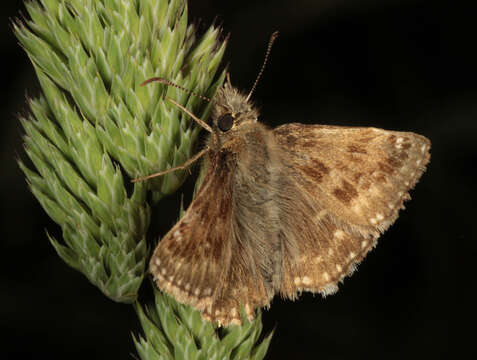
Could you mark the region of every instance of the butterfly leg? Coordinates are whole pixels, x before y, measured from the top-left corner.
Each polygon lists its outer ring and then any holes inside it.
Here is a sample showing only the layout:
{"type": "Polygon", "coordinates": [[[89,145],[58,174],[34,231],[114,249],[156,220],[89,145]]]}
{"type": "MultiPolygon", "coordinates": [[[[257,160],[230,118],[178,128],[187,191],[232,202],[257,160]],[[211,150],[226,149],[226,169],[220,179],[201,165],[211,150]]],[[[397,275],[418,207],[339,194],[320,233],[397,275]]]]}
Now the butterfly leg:
{"type": "Polygon", "coordinates": [[[159,172],[146,176],[138,178],[133,179],[130,181],[134,183],[143,181],[152,178],[165,175],[166,174],[177,171],[178,170],[183,170],[187,169],[187,168],[201,157],[211,149],[207,147],[202,150],[189,159],[182,165],[176,167],[170,168],[164,171],[159,172]]]}

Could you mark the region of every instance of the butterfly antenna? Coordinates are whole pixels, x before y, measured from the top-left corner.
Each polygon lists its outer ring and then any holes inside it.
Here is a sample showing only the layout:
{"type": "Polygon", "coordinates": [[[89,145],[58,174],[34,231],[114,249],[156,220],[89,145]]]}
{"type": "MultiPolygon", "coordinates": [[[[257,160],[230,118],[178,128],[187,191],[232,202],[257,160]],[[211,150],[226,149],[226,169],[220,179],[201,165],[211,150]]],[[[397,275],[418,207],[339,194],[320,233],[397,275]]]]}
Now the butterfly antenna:
{"type": "Polygon", "coordinates": [[[211,101],[209,97],[204,96],[193,91],[185,88],[170,81],[170,80],[160,77],[154,77],[147,80],[140,84],[140,86],[144,86],[152,82],[158,82],[166,85],[175,87],[188,93],[198,97],[209,102],[211,101]]]}
{"type": "Polygon", "coordinates": [[[275,31],[271,36],[268,45],[264,61],[257,77],[246,99],[246,101],[248,101],[253,93],[262,75],[266,65],[268,61],[271,50],[272,47],[275,41],[278,36],[279,31],[275,31]]]}

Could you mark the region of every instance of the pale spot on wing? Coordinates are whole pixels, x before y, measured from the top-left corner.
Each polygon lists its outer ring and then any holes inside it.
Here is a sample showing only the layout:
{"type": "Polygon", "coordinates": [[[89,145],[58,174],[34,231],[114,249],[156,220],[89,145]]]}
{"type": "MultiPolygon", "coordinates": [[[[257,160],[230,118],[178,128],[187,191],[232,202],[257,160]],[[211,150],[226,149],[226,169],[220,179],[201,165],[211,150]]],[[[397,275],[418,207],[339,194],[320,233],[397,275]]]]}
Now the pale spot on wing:
{"type": "Polygon", "coordinates": [[[421,152],[423,152],[423,154],[426,150],[426,145],[425,144],[421,146],[421,152]]]}
{"type": "Polygon", "coordinates": [[[309,285],[313,282],[311,280],[308,276],[304,276],[306,277],[303,277],[302,281],[304,285],[309,285]]]}
{"type": "Polygon", "coordinates": [[[174,266],[175,266],[176,271],[180,268],[183,262],[183,260],[180,260],[176,262],[174,266]]]}
{"type": "Polygon", "coordinates": [[[341,265],[337,264],[336,267],[336,268],[338,272],[342,272],[342,268],[341,265]]]}
{"type": "Polygon", "coordinates": [[[196,288],[194,292],[195,296],[199,296],[200,292],[200,289],[198,288],[196,288]]]}
{"type": "Polygon", "coordinates": [[[384,219],[384,215],[380,213],[378,213],[376,214],[376,218],[378,221],[382,221],[384,219]]]}
{"type": "Polygon", "coordinates": [[[345,237],[345,233],[341,230],[336,230],[334,233],[334,237],[336,237],[336,238],[341,240],[342,239],[345,237]]]}
{"type": "Polygon", "coordinates": [[[155,259],[155,263],[158,267],[159,265],[160,267],[161,261],[157,256],[155,259]]]}
{"type": "Polygon", "coordinates": [[[323,260],[322,256],[317,256],[318,257],[315,257],[314,261],[316,262],[314,263],[319,263],[323,261],[323,260]]]}
{"type": "Polygon", "coordinates": [[[176,230],[173,234],[173,236],[177,242],[183,241],[182,240],[182,236],[180,230],[176,230]]]}
{"type": "Polygon", "coordinates": [[[231,309],[231,313],[230,313],[232,317],[236,317],[237,315],[237,311],[236,307],[234,307],[231,309]]]}
{"type": "Polygon", "coordinates": [[[332,256],[334,253],[334,251],[331,247],[328,251],[328,256],[332,256]]]}
{"type": "Polygon", "coordinates": [[[356,254],[354,252],[350,252],[349,257],[349,258],[351,261],[354,257],[355,259],[356,254]]]}
{"type": "Polygon", "coordinates": [[[323,279],[324,277],[325,281],[329,281],[330,279],[330,277],[328,273],[326,272],[323,273],[323,279]]]}
{"type": "Polygon", "coordinates": [[[367,246],[368,242],[365,240],[364,239],[361,243],[361,248],[363,248],[363,249],[367,246]]]}
{"type": "Polygon", "coordinates": [[[166,274],[166,272],[165,268],[162,268],[161,270],[161,274],[164,275],[166,274]]]}
{"type": "Polygon", "coordinates": [[[200,301],[204,304],[204,307],[208,308],[212,306],[212,299],[209,295],[209,297],[207,297],[200,301]]]}
{"type": "Polygon", "coordinates": [[[377,220],[375,218],[371,218],[370,221],[371,224],[376,225],[377,224],[377,220]]]}
{"type": "Polygon", "coordinates": [[[358,215],[362,215],[363,213],[362,207],[360,203],[358,201],[354,201],[356,202],[352,205],[351,210],[358,215]]]}
{"type": "Polygon", "coordinates": [[[239,319],[235,318],[234,317],[231,321],[231,324],[235,325],[239,325],[239,326],[241,325],[241,321],[239,319]]]}
{"type": "Polygon", "coordinates": [[[248,302],[245,306],[245,311],[248,316],[251,316],[252,314],[251,308],[249,303],[248,302]]]}
{"type": "Polygon", "coordinates": [[[299,277],[295,277],[294,280],[294,282],[296,286],[300,286],[301,284],[301,279],[299,277]]]}
{"type": "Polygon", "coordinates": [[[154,264],[151,264],[150,267],[152,273],[154,274],[158,271],[158,267],[154,264]]]}
{"type": "Polygon", "coordinates": [[[190,285],[188,282],[185,286],[185,288],[187,291],[190,290],[190,285]]]}

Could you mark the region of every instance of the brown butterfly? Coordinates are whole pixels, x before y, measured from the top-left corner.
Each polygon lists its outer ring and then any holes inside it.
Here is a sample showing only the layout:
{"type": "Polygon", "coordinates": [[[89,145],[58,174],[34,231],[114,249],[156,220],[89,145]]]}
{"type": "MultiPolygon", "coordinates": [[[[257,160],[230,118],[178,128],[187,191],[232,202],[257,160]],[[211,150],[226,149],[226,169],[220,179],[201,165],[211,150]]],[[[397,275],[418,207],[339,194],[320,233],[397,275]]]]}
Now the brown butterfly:
{"type": "MultiPolygon", "coordinates": [[[[155,250],[150,263],[150,270],[158,287],[178,300],[201,311],[203,317],[224,326],[241,323],[240,308],[244,309],[249,318],[253,318],[256,308],[268,306],[276,293],[293,300],[303,291],[319,292],[324,296],[336,292],[339,281],[353,272],[356,266],[375,245],[378,237],[395,221],[404,201],[409,199],[408,191],[416,184],[429,160],[430,141],[425,137],[409,132],[390,131],[374,128],[359,128],[318,125],[288,124],[272,129],[258,122],[258,112],[251,102],[250,97],[265,66],[276,32],[271,38],[263,66],[250,92],[246,97],[232,86],[229,78],[213,99],[213,126],[204,123],[175,101],[170,100],[186,112],[211,133],[205,148],[180,168],[184,168],[202,156],[207,171],[199,191],[182,218],[162,239],[155,250]]],[[[157,78],[146,81],[158,81],[176,86],[165,79],[157,78]]],[[[175,168],[136,181],[166,173],[175,168]]]]}

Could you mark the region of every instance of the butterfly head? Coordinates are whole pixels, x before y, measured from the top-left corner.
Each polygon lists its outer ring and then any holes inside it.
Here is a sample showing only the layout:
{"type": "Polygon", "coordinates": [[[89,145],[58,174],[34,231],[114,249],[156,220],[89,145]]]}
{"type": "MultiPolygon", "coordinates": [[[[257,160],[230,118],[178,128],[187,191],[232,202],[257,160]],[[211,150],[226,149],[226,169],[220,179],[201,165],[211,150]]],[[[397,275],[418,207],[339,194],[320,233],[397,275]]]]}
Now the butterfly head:
{"type": "Polygon", "coordinates": [[[237,130],[244,124],[257,122],[258,116],[258,112],[251,102],[247,99],[246,95],[242,94],[227,81],[221,89],[219,89],[214,99],[212,119],[214,129],[219,135],[237,130]]]}

